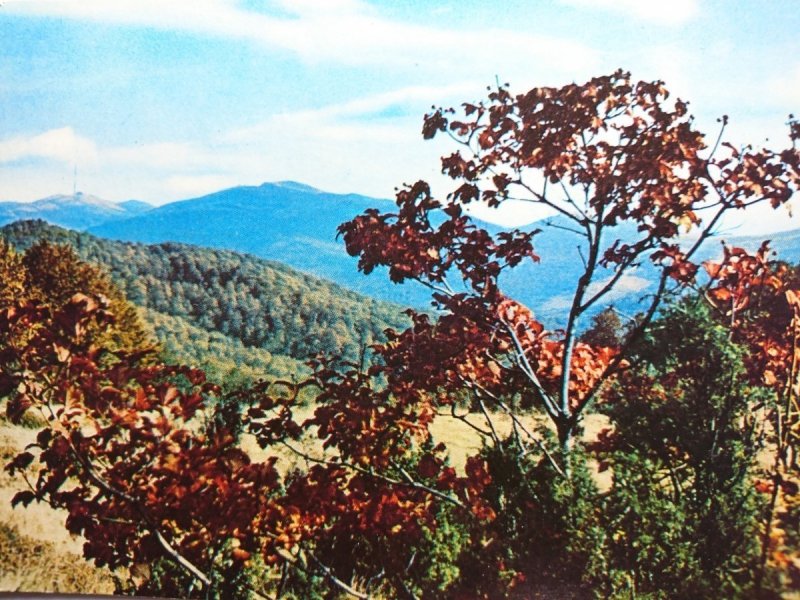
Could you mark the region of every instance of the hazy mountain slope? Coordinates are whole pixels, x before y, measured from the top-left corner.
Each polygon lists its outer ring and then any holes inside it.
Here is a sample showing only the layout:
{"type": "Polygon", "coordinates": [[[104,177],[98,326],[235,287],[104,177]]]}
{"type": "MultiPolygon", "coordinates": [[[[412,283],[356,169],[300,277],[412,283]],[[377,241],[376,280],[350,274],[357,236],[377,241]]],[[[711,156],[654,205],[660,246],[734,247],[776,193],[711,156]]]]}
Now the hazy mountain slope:
{"type": "MultiPolygon", "coordinates": [[[[371,207],[390,212],[395,207],[391,201],[352,195],[331,194],[294,182],[264,183],[257,187],[237,187],[206,196],[165,205],[140,216],[91,228],[89,232],[108,238],[149,243],[169,241],[178,241],[213,247],[232,249],[283,262],[293,267],[334,281],[349,288],[373,297],[420,307],[430,307],[430,290],[416,283],[392,284],[381,268],[366,277],[358,271],[356,259],[347,255],[342,241],[337,238],[337,227],[371,207]]],[[[573,234],[557,227],[545,227],[534,241],[542,262],[523,264],[504,276],[503,283],[510,294],[531,306],[543,317],[557,323],[563,297],[571,293],[581,259],[576,249],[577,241],[573,234]]],[[[635,293],[645,282],[632,277],[628,290],[635,293]]],[[[482,225],[496,234],[501,228],[482,222],[482,225]]]]}
{"type": "MultiPolygon", "coordinates": [[[[169,204],[132,218],[110,222],[91,228],[91,232],[108,238],[145,242],[178,241],[251,253],[260,257],[280,261],[300,270],[326,278],[369,296],[419,307],[430,307],[430,291],[413,281],[398,286],[391,283],[382,269],[366,277],[357,271],[357,260],[347,255],[342,241],[336,238],[337,227],[370,207],[389,212],[395,207],[391,201],[360,196],[330,194],[293,181],[227,189],[210,195],[169,204]]],[[[502,283],[507,293],[527,304],[551,327],[562,326],[583,261],[577,249],[580,240],[557,218],[550,227],[547,220],[527,226],[542,229],[533,241],[541,262],[526,262],[503,275],[502,283]]],[[[625,277],[606,301],[631,314],[643,309],[655,277],[655,270],[646,260],[641,268],[625,277]]],[[[800,233],[775,234],[773,245],[786,260],[797,261],[800,256],[800,233]]],[[[701,258],[707,259],[721,254],[721,246],[710,239],[701,258]]],[[[733,238],[729,241],[753,249],[759,245],[761,238],[733,238]]],[[[622,226],[616,234],[626,239],[636,234],[633,226],[622,226]]],[[[500,231],[499,227],[481,223],[492,233],[500,231]]]]}
{"type": "Polygon", "coordinates": [[[173,241],[234,250],[285,263],[294,268],[334,281],[351,289],[373,297],[405,304],[424,306],[428,304],[428,292],[418,284],[392,285],[378,273],[370,277],[364,277],[357,271],[357,260],[347,255],[342,241],[336,237],[337,226],[376,205],[391,211],[393,202],[351,194],[347,195],[331,194],[294,182],[264,183],[257,187],[240,187],[224,190],[207,196],[168,204],[136,217],[89,228],[89,232],[105,238],[150,243],[173,241]]]}
{"type": "Polygon", "coordinates": [[[15,202],[0,202],[0,226],[22,219],[41,219],[55,225],[80,230],[111,221],[133,217],[152,209],[151,205],[140,201],[132,200],[116,204],[81,192],[72,196],[66,195],[56,195],[29,203],[15,202]]]}

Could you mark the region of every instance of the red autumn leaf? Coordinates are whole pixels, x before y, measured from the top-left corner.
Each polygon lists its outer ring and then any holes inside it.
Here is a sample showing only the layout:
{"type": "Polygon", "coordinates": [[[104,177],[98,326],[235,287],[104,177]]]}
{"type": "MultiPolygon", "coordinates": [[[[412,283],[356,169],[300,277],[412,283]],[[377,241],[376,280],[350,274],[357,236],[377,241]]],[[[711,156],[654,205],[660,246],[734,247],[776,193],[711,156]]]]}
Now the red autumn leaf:
{"type": "Polygon", "coordinates": [[[440,461],[428,454],[427,454],[421,458],[418,466],[418,470],[421,476],[425,478],[432,478],[437,476],[441,467],[440,461]]]}
{"type": "Polygon", "coordinates": [[[32,407],[34,403],[30,396],[26,394],[18,394],[7,400],[6,413],[8,418],[11,422],[16,424],[19,423],[27,410],[32,407]]]}
{"type": "Polygon", "coordinates": [[[11,501],[12,508],[18,506],[16,505],[22,504],[22,506],[26,507],[37,498],[32,491],[24,490],[26,491],[21,491],[15,494],[11,501]]]}

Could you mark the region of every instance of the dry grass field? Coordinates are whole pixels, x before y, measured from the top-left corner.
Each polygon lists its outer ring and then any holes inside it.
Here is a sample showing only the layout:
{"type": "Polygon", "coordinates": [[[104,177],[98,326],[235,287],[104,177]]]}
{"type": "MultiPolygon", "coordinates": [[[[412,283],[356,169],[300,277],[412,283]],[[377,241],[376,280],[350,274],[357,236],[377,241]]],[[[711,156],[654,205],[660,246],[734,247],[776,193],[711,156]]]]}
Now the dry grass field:
{"type": "MultiPolygon", "coordinates": [[[[36,503],[25,508],[21,506],[11,508],[11,497],[27,486],[20,476],[11,477],[5,470],[0,470],[0,592],[28,592],[32,591],[70,593],[114,593],[114,581],[109,571],[96,568],[83,559],[81,553],[82,539],[72,538],[64,526],[65,513],[36,503]]],[[[34,439],[36,430],[9,424],[5,419],[0,419],[0,461],[4,465],[18,452],[34,439]]]]}
{"type": "MultiPolygon", "coordinates": [[[[26,488],[23,478],[19,475],[12,477],[4,470],[0,470],[0,592],[114,593],[114,581],[111,573],[104,569],[98,569],[82,558],[82,539],[70,536],[64,527],[65,513],[33,502],[29,507],[11,507],[11,498],[19,491],[26,488]]],[[[436,440],[445,442],[451,452],[451,464],[461,472],[467,456],[480,449],[480,437],[465,424],[448,416],[441,416],[433,423],[432,432],[436,440]]],[[[35,439],[36,429],[12,425],[0,416],[0,461],[4,466],[18,452],[35,439]]],[[[304,468],[304,460],[284,447],[276,450],[279,470],[285,473],[296,467],[304,468]]],[[[585,425],[586,437],[594,436],[606,423],[602,417],[594,415],[587,418],[585,425]]],[[[257,460],[265,458],[267,453],[259,448],[252,437],[245,435],[242,440],[243,447],[257,460]]],[[[502,415],[495,415],[492,420],[500,433],[507,433],[511,427],[510,419],[502,415]]],[[[312,437],[302,442],[302,450],[319,456],[320,448],[319,441],[312,437]]],[[[299,409],[296,418],[303,420],[312,414],[310,408],[299,409]]],[[[528,597],[541,598],[556,598],[565,596],[535,593],[528,597]]],[[[598,475],[600,486],[609,484],[607,472],[598,475]]],[[[526,425],[532,428],[535,424],[532,418],[525,418],[526,425]]],[[[473,414],[474,422],[479,423],[482,417],[473,414]]]]}

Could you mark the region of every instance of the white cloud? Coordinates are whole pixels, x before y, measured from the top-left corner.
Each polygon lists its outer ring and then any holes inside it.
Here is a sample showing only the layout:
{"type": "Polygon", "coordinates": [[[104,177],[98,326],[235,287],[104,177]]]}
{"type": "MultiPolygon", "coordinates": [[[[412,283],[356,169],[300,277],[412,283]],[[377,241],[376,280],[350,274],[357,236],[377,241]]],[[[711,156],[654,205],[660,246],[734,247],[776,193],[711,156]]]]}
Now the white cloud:
{"type": "Polygon", "coordinates": [[[26,159],[49,159],[71,164],[93,162],[97,159],[97,150],[94,142],[77,134],[69,127],[57,128],[37,134],[24,136],[17,136],[0,141],[0,163],[6,163],[26,159]]]}
{"type": "Polygon", "coordinates": [[[712,70],[705,68],[702,58],[695,56],[692,63],[686,59],[682,60],[683,65],[693,67],[691,75],[692,85],[690,99],[720,107],[721,111],[734,116],[736,112],[752,112],[756,115],[767,115],[773,120],[777,114],[781,120],[777,124],[782,128],[789,112],[796,111],[800,101],[800,61],[787,60],[783,55],[767,54],[755,58],[750,58],[750,64],[745,66],[731,60],[723,63],[723,68],[712,70]],[[772,61],[781,61],[781,67],[778,71],[761,66],[772,61]]]}
{"type": "Polygon", "coordinates": [[[467,82],[450,84],[446,86],[409,86],[374,95],[362,97],[345,103],[332,105],[313,111],[316,115],[325,116],[363,116],[382,111],[393,106],[404,105],[411,103],[423,104],[428,106],[454,98],[461,98],[464,94],[475,93],[481,91],[475,89],[475,85],[467,82]]]}
{"type": "Polygon", "coordinates": [[[667,87],[673,95],[690,101],[697,97],[698,82],[693,75],[703,72],[702,65],[702,58],[682,47],[678,44],[654,44],[641,50],[637,60],[641,66],[634,75],[638,79],[653,80],[658,79],[664,81],[667,87]]]}
{"type": "MultiPolygon", "coordinates": [[[[3,173],[0,196],[22,200],[32,200],[55,193],[67,193],[76,182],[80,189],[112,199],[121,199],[140,194],[136,190],[158,181],[175,199],[184,194],[213,191],[236,183],[234,169],[227,175],[214,175],[221,170],[240,161],[238,156],[220,158],[214,149],[204,145],[185,142],[159,142],[126,146],[104,145],[77,133],[70,126],[57,129],[0,140],[0,165],[3,173]],[[48,161],[44,164],[30,162],[39,159],[48,161]]],[[[157,196],[152,195],[146,199],[157,202],[164,200],[162,191],[157,196]]]]}
{"type": "MultiPolygon", "coordinates": [[[[443,152],[443,141],[423,142],[420,133],[422,115],[432,104],[455,105],[464,100],[480,98],[497,73],[519,88],[529,82],[547,84],[590,75],[596,66],[596,54],[578,41],[485,28],[470,31],[401,22],[382,16],[377,8],[359,0],[277,0],[261,3],[270,13],[249,8],[233,0],[79,0],[8,0],[2,5],[3,14],[52,18],[191,33],[240,41],[288,52],[309,63],[406,69],[417,75],[424,71],[449,85],[413,86],[314,109],[286,112],[218,136],[216,140],[152,140],[143,144],[116,146],[84,144],[83,149],[103,146],[90,152],[100,161],[96,179],[90,179],[85,157],[79,160],[87,190],[100,194],[104,190],[89,185],[109,181],[114,175],[118,184],[139,191],[135,194],[154,203],[181,196],[181,190],[196,194],[203,185],[257,183],[272,179],[296,179],[333,191],[354,191],[379,196],[392,196],[394,186],[420,178],[442,181],[438,158],[443,152]],[[159,183],[164,186],[158,195],[153,193],[159,183]]],[[[11,140],[7,147],[0,146],[0,157],[20,154],[20,140],[11,140]]],[[[115,197],[123,193],[108,183],[115,197]]]]}
{"type": "MultiPolygon", "coordinates": [[[[607,302],[613,301],[633,293],[640,292],[651,284],[649,280],[636,276],[632,272],[621,277],[613,288],[603,299],[607,302]]],[[[587,297],[597,293],[612,279],[610,277],[592,284],[587,288],[587,297]]]]}
{"type": "MultiPolygon", "coordinates": [[[[652,284],[651,282],[643,278],[637,276],[631,273],[622,276],[613,288],[602,299],[602,303],[610,303],[632,294],[640,292],[652,284]]],[[[546,311],[559,310],[570,307],[572,302],[572,297],[567,295],[559,295],[550,299],[542,306],[542,310],[546,311]]],[[[592,283],[587,290],[587,298],[598,292],[610,281],[610,277],[603,280],[592,283]]]]}
{"type": "Polygon", "coordinates": [[[553,211],[534,203],[518,200],[507,200],[495,209],[483,203],[475,202],[467,206],[467,212],[476,218],[505,227],[519,227],[553,215],[553,211]]]}
{"type": "Polygon", "coordinates": [[[26,202],[43,198],[59,193],[69,193],[73,190],[74,174],[73,167],[57,162],[51,162],[44,165],[8,165],[0,164],[0,199],[5,200],[26,202]]]}
{"type": "Polygon", "coordinates": [[[447,150],[447,140],[424,141],[421,135],[422,115],[433,104],[456,105],[465,99],[480,97],[485,91],[481,86],[468,83],[459,83],[446,86],[411,86],[318,108],[279,113],[264,121],[231,131],[221,136],[217,143],[223,151],[220,155],[236,156],[237,165],[227,159],[225,164],[232,169],[248,172],[250,179],[295,179],[335,192],[357,192],[378,197],[391,197],[396,186],[422,178],[429,181],[437,194],[444,195],[447,184],[441,174],[439,157],[447,150]]]}
{"type": "Polygon", "coordinates": [[[668,2],[656,0],[560,0],[564,3],[578,8],[597,9],[617,13],[631,18],[670,25],[682,25],[696,16],[699,12],[698,0],[672,0],[668,2]]]}
{"type": "Polygon", "coordinates": [[[73,187],[73,164],[78,166],[78,188],[113,201],[133,197],[157,203],[205,194],[236,185],[255,185],[267,181],[294,179],[334,192],[355,192],[382,197],[391,196],[393,186],[414,178],[436,176],[439,152],[435,144],[425,143],[419,134],[419,118],[406,115],[370,117],[373,111],[421,91],[383,95],[383,101],[370,99],[308,111],[279,115],[266,122],[213,139],[180,141],[158,140],[132,145],[115,145],[91,140],[66,128],[0,140],[0,197],[29,201],[55,193],[67,193],[73,187]],[[19,163],[26,158],[53,158],[45,164],[19,163]],[[402,125],[413,119],[413,125],[402,125]]]}
{"type": "Polygon", "coordinates": [[[762,204],[751,207],[744,211],[737,211],[728,214],[719,229],[719,238],[724,239],[736,236],[752,235],[757,236],[767,236],[775,232],[800,228],[800,207],[798,203],[799,199],[791,199],[788,204],[774,209],[768,204],[762,204]]]}
{"type": "Polygon", "coordinates": [[[793,66],[788,66],[781,70],[781,74],[770,78],[766,85],[762,95],[776,102],[791,106],[800,107],[800,62],[796,62],[793,66]]]}
{"type": "Polygon", "coordinates": [[[220,158],[213,153],[197,146],[197,145],[184,142],[158,142],[108,148],[103,151],[103,161],[135,166],[165,169],[175,169],[205,167],[212,163],[220,158]]]}
{"type": "Polygon", "coordinates": [[[192,2],[181,1],[163,2],[159,0],[116,0],[112,3],[105,0],[82,0],[78,2],[61,0],[8,0],[3,7],[4,13],[29,16],[62,18],[125,25],[145,26],[160,29],[176,29],[242,37],[255,36],[267,23],[247,20],[248,12],[237,9],[232,3],[221,0],[196,0],[192,2]]]}
{"type": "Polygon", "coordinates": [[[229,176],[223,175],[184,175],[169,177],[166,181],[166,186],[168,190],[179,198],[187,198],[204,195],[219,190],[232,187],[242,183],[229,176]]]}
{"type": "Polygon", "coordinates": [[[475,85],[465,83],[439,87],[412,86],[355,99],[344,103],[327,105],[320,108],[279,113],[262,122],[232,131],[224,135],[222,141],[229,143],[242,143],[262,140],[266,137],[293,137],[309,140],[326,140],[330,142],[361,142],[380,141],[384,143],[412,142],[419,139],[423,112],[433,104],[457,103],[465,97],[481,94],[475,85]]]}
{"type": "Polygon", "coordinates": [[[355,12],[360,12],[365,9],[365,5],[363,1],[357,0],[279,0],[278,4],[282,5],[286,10],[303,14],[310,11],[317,12],[332,12],[341,13],[342,11],[355,12]]]}
{"type": "Polygon", "coordinates": [[[530,69],[531,62],[542,70],[585,68],[593,64],[594,52],[579,42],[542,35],[520,34],[488,28],[472,31],[465,31],[416,25],[384,18],[370,5],[354,0],[338,0],[331,2],[320,0],[282,1],[278,3],[285,15],[279,16],[244,9],[231,0],[174,0],[166,3],[161,0],[91,0],[71,1],[45,0],[9,0],[2,6],[5,14],[69,19],[192,32],[207,35],[246,40],[289,51],[309,62],[330,62],[353,65],[391,65],[415,68],[421,65],[438,69],[485,72],[509,63],[510,56],[530,69]]]}

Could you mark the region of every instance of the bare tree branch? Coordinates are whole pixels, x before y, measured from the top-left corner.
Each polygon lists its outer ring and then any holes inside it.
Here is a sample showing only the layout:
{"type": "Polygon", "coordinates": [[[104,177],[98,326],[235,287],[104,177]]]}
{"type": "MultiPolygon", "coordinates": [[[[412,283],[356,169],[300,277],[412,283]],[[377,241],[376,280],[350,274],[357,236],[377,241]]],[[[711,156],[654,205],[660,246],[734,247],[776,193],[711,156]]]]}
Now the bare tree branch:
{"type": "Polygon", "coordinates": [[[512,339],[515,347],[515,358],[518,366],[533,385],[548,415],[554,420],[560,416],[560,411],[541,383],[528,359],[519,339],[514,330],[508,322],[501,320],[502,323],[512,339]]]}

